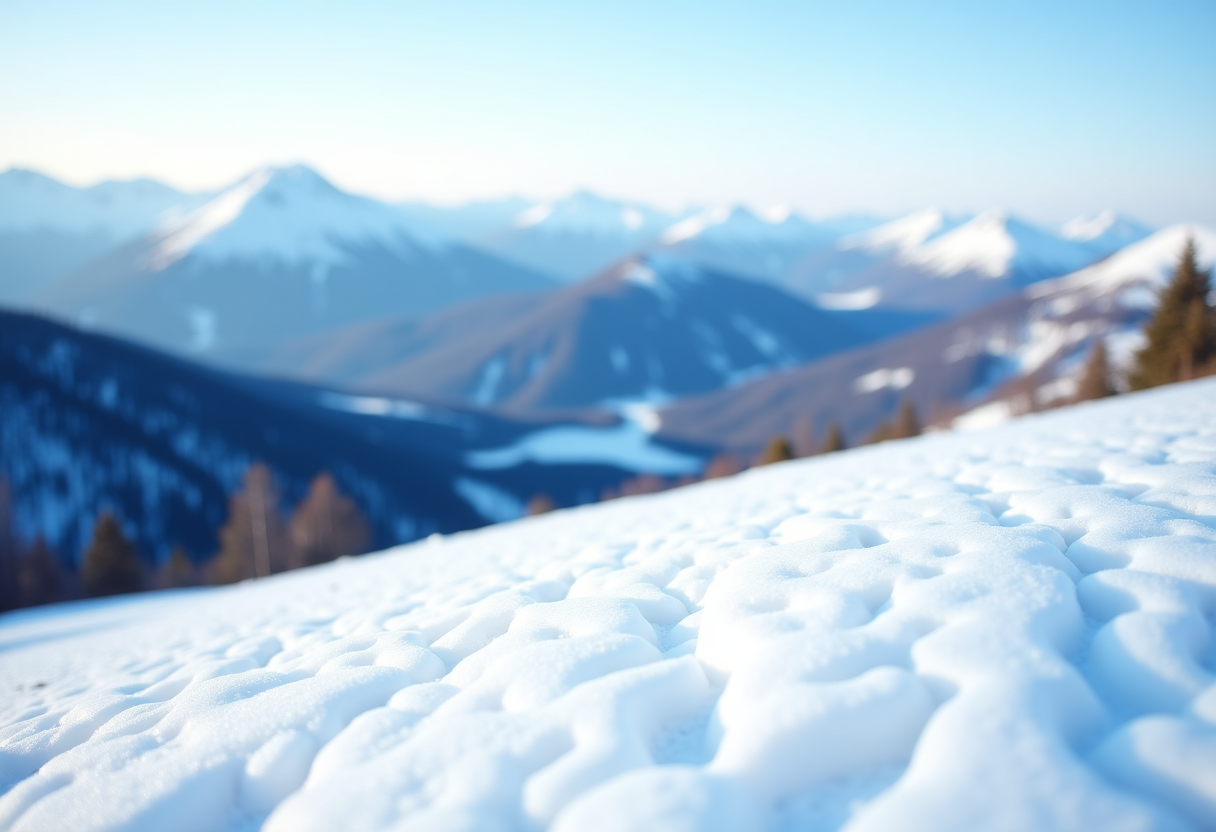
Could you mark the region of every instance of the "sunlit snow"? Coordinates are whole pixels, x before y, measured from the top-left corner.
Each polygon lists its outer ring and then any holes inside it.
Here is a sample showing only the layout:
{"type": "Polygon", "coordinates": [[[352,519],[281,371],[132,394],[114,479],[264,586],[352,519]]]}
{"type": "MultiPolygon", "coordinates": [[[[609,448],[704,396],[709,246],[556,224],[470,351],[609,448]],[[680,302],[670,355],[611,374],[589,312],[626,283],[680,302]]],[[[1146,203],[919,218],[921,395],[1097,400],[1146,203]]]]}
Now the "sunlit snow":
{"type": "Polygon", "coordinates": [[[942,433],[763,468],[675,491],[560,512],[222,589],[179,591],[8,614],[0,619],[0,827],[16,830],[266,830],[273,832],[404,830],[623,830],[752,832],[786,830],[1178,830],[1211,828],[1216,809],[1216,662],[1212,636],[1216,567],[1216,381],[1203,381],[1025,418],[985,433],[942,433]]]}

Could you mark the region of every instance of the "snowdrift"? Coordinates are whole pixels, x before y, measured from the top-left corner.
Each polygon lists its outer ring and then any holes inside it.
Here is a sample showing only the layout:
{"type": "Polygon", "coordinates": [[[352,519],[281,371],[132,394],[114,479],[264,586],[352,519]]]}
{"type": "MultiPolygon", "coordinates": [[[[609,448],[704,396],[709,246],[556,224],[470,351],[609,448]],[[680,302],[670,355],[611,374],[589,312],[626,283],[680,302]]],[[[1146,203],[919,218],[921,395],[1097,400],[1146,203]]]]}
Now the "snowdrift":
{"type": "Polygon", "coordinates": [[[1204,381],[1029,418],[986,433],[940,434],[759,469],[737,477],[461,534],[235,587],[73,605],[0,618],[0,828],[19,830],[701,830],[1085,830],[1212,829],[1216,813],[1216,659],[1211,632],[1216,606],[1216,382],[1204,381]]]}

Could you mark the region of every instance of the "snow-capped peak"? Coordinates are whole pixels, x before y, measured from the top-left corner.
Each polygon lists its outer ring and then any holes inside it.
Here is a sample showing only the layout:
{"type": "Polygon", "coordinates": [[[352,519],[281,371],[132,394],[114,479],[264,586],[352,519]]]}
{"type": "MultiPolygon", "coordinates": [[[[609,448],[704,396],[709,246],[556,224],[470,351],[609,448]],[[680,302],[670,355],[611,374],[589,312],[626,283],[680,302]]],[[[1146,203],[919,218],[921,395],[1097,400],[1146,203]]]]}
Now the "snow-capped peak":
{"type": "Polygon", "coordinates": [[[984,212],[954,229],[932,239],[924,244],[902,252],[900,256],[901,261],[944,277],[971,271],[987,278],[1006,277],[1016,272],[1019,279],[1029,282],[1070,272],[1083,267],[1095,259],[1094,251],[1085,244],[1061,238],[1012,217],[1005,209],[995,208],[984,212]]]}
{"type": "Polygon", "coordinates": [[[947,216],[941,209],[929,208],[917,211],[868,231],[846,237],[840,244],[843,249],[859,249],[875,253],[910,251],[932,239],[958,226],[961,221],[947,216]]]}
{"type": "Polygon", "coordinates": [[[757,212],[742,206],[720,206],[705,210],[674,224],[664,232],[660,241],[665,245],[674,245],[698,238],[711,239],[715,242],[728,243],[794,242],[822,236],[812,224],[783,205],[757,212]]]}
{"type": "Polygon", "coordinates": [[[1118,215],[1110,208],[1097,213],[1079,216],[1061,226],[1060,236],[1069,239],[1084,241],[1088,241],[1100,236],[1108,231],[1119,221],[1118,215]]]}
{"type": "Polygon", "coordinates": [[[398,210],[375,200],[343,192],[308,167],[298,165],[284,168],[265,168],[254,172],[185,217],[164,225],[150,262],[154,269],[161,269],[191,253],[212,260],[276,261],[291,264],[306,262],[332,266],[346,259],[346,247],[374,242],[397,249],[411,242],[437,243],[437,239],[421,240],[419,233],[398,210]]]}
{"type": "Polygon", "coordinates": [[[1136,221],[1122,216],[1110,208],[1094,214],[1079,216],[1064,224],[1060,230],[1060,236],[1066,239],[1087,243],[1102,255],[1106,255],[1145,238],[1152,233],[1151,229],[1136,221]]]}
{"type": "Polygon", "coordinates": [[[587,191],[577,191],[566,198],[538,203],[517,214],[511,224],[516,229],[536,228],[551,232],[635,235],[641,233],[656,232],[670,221],[670,217],[647,207],[606,199],[587,191]]]}

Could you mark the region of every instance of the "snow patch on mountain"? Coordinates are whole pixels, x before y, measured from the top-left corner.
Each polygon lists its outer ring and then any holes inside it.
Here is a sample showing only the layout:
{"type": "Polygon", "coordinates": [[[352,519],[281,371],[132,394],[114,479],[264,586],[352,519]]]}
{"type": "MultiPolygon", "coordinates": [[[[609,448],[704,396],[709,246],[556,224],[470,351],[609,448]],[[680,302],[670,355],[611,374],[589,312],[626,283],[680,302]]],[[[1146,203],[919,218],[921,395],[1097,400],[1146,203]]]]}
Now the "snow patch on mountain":
{"type": "Polygon", "coordinates": [[[850,292],[838,293],[822,293],[816,296],[816,304],[823,309],[841,311],[858,311],[872,308],[880,302],[882,297],[882,290],[876,286],[850,292]]]}
{"type": "Polygon", "coordinates": [[[546,464],[595,464],[610,465],[629,471],[673,476],[698,473],[705,463],[700,458],[676,451],[650,441],[656,427],[651,418],[636,416],[622,420],[618,426],[607,428],[573,425],[546,428],[528,435],[508,447],[470,452],[466,457],[469,466],[476,469],[493,470],[513,467],[527,463],[546,464]]]}

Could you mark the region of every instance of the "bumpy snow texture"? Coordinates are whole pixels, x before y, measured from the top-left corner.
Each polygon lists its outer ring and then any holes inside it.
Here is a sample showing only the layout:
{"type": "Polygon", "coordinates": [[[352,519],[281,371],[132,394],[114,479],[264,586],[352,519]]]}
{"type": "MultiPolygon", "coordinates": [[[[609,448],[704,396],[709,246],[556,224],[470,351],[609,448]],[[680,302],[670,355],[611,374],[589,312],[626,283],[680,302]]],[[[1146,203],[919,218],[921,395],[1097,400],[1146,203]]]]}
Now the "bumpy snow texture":
{"type": "Polygon", "coordinates": [[[943,434],[779,465],[673,492],[568,511],[221,590],[185,592],[9,616],[1,628],[0,828],[20,830],[613,830],[1119,830],[1216,828],[1216,650],[1216,383],[1200,382],[1035,417],[983,434],[943,434]]]}

